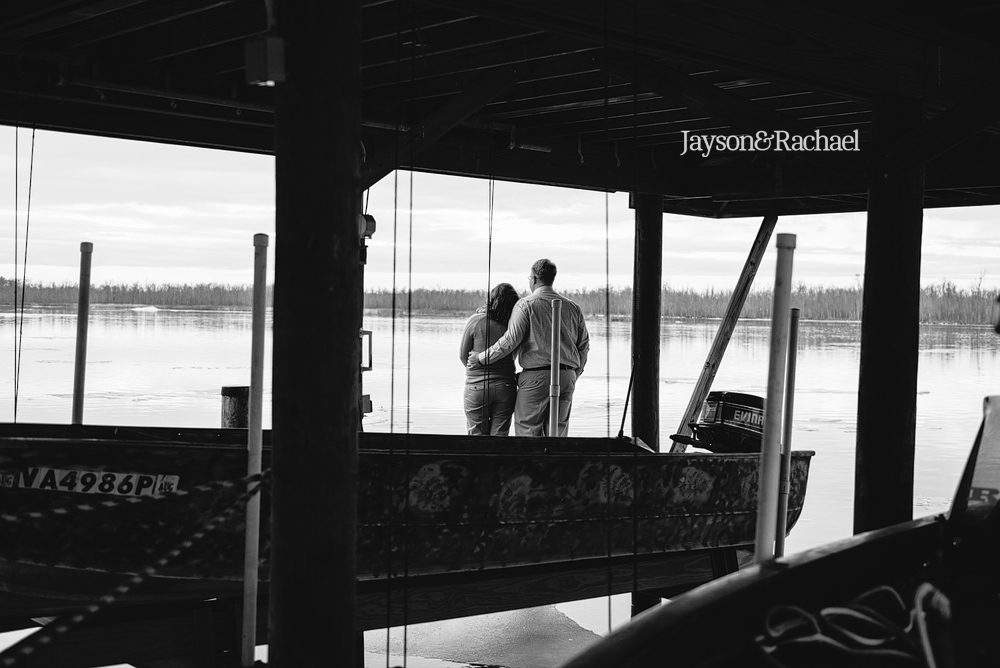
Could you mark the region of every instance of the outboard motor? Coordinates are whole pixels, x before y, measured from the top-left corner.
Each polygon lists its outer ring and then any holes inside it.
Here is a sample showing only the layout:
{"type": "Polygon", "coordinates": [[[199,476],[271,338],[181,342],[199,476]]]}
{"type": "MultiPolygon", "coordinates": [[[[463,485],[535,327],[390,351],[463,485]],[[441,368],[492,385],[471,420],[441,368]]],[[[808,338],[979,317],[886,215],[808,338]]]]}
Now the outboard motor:
{"type": "Polygon", "coordinates": [[[709,393],[703,405],[698,421],[687,424],[694,434],[690,436],[675,434],[669,437],[674,441],[718,453],[734,453],[759,452],[761,449],[764,420],[764,399],[758,396],[736,392],[722,391],[714,391],[709,393]]]}

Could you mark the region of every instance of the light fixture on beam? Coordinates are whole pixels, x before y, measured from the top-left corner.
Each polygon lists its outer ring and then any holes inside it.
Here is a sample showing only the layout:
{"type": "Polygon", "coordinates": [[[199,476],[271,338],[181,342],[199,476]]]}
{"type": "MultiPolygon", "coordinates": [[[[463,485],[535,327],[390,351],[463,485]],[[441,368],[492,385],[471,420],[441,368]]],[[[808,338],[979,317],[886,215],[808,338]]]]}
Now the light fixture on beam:
{"type": "Polygon", "coordinates": [[[246,80],[248,84],[257,86],[272,87],[285,80],[285,68],[284,45],[282,38],[272,35],[260,35],[247,39],[244,44],[246,80]]]}

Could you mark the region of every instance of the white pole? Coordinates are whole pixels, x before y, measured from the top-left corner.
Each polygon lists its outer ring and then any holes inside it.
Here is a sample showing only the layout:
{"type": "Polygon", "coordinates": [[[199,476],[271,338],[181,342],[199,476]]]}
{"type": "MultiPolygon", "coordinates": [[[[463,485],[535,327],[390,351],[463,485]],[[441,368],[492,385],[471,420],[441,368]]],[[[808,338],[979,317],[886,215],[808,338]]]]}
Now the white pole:
{"type": "Polygon", "coordinates": [[[797,350],[797,344],[800,310],[792,307],[790,316],[786,379],[784,394],[783,436],[781,446],[781,454],[780,481],[775,542],[775,556],[779,557],[784,555],[785,535],[787,531],[787,516],[790,486],[791,451],[797,350]]]}
{"type": "MultiPolygon", "coordinates": [[[[262,466],[262,425],[264,346],[266,299],[266,279],[268,234],[256,234],[253,239],[254,249],[254,280],[253,289],[251,373],[248,415],[248,476],[260,474],[262,466]]],[[[255,661],[260,519],[260,493],[248,500],[246,511],[242,645],[241,661],[243,667],[253,666],[255,661]]]]}
{"type": "Polygon", "coordinates": [[[759,563],[772,559],[774,555],[780,467],[780,446],[784,376],[789,328],[789,306],[791,289],[792,263],[796,237],[792,234],[778,234],[776,244],[778,252],[773,301],[768,378],[760,467],[754,562],[759,563]]]}
{"type": "Polygon", "coordinates": [[[552,311],[552,322],[550,368],[549,415],[549,422],[548,433],[550,437],[559,435],[559,413],[560,381],[561,349],[561,299],[555,299],[551,301],[552,311]]]}
{"type": "Polygon", "coordinates": [[[89,314],[91,265],[93,246],[92,242],[81,242],[80,247],[81,254],[79,288],[74,380],[72,404],[72,424],[82,424],[84,395],[89,314]]]}

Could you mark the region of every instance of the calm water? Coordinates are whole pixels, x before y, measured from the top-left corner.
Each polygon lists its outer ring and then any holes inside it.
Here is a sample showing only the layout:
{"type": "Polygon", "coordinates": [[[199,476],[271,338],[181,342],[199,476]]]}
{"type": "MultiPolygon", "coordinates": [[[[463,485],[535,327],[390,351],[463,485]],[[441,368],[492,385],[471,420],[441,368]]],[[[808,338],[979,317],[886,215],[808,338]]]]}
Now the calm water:
{"type": "MultiPolygon", "coordinates": [[[[95,424],[219,426],[221,386],[249,384],[250,318],[248,311],[144,310],[94,307],[90,327],[84,421],[95,424]]],[[[793,438],[793,448],[815,450],[804,511],[788,540],[787,551],[793,552],[850,535],[860,330],[859,323],[802,322],[800,331],[793,438]]],[[[915,517],[946,511],[980,421],[982,396],[1000,392],[1000,340],[986,327],[925,326],[921,331],[916,436],[915,517]]],[[[390,318],[366,316],[365,327],[373,331],[373,371],[364,374],[364,392],[371,394],[375,412],[365,419],[365,430],[430,433],[462,433],[464,429],[461,395],[465,369],[457,357],[463,318],[390,318]]],[[[31,309],[24,320],[17,405],[17,421],[70,422],[76,313],[55,309],[31,309]]],[[[570,429],[573,435],[618,434],[630,369],[629,323],[591,318],[591,360],[577,386],[570,429]]],[[[718,326],[717,322],[664,321],[661,330],[661,438],[665,440],[675,430],[718,326]]],[[[755,320],[738,325],[713,387],[765,395],[769,323],[755,320]]],[[[14,319],[9,311],[0,314],[0,421],[14,419],[14,319]]],[[[606,603],[559,606],[582,626],[601,632],[608,627],[606,603]]],[[[270,426],[270,368],[265,371],[265,428],[270,426]]],[[[628,612],[620,599],[611,606],[616,623],[628,612]]],[[[270,338],[266,343],[270,365],[270,338]]]]}

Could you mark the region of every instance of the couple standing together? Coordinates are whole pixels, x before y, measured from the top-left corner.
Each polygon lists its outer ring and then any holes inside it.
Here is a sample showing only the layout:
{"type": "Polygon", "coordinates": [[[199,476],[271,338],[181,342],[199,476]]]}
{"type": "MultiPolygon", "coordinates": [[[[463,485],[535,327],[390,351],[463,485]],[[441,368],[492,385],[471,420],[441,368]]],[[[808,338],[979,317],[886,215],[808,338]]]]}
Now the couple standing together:
{"type": "Polygon", "coordinates": [[[560,382],[558,436],[567,436],[572,399],[576,381],[586,365],[589,348],[589,336],[582,312],[578,305],[555,292],[552,286],[556,275],[556,265],[547,259],[540,259],[532,265],[528,283],[530,294],[519,300],[516,290],[509,283],[502,283],[491,289],[486,306],[479,309],[467,322],[460,345],[459,357],[467,367],[464,403],[469,435],[508,436],[512,415],[516,436],[548,436],[552,319],[552,299],[563,300],[560,327],[560,382]],[[515,374],[514,359],[515,352],[522,370],[515,374]]]}

